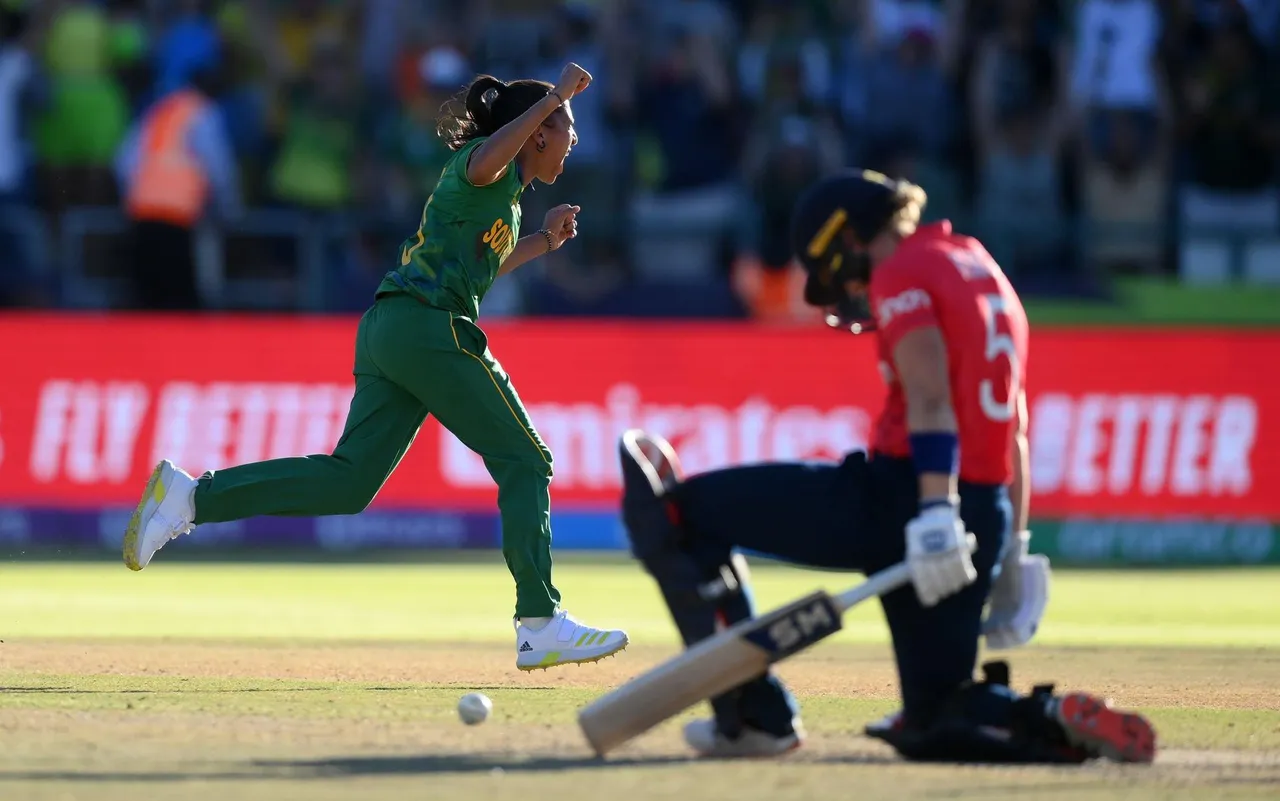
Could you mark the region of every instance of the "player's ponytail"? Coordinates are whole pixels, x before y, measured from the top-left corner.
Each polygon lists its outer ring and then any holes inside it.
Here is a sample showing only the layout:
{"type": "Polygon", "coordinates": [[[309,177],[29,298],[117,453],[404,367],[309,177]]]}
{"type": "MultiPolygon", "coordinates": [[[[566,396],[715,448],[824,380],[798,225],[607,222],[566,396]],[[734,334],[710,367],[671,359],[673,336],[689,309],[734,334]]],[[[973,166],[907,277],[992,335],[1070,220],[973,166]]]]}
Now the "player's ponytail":
{"type": "Polygon", "coordinates": [[[492,104],[505,86],[503,82],[490,75],[479,75],[465,89],[445,104],[437,121],[437,133],[449,148],[456,151],[475,138],[492,135],[496,128],[493,123],[492,104]]]}
{"type": "Polygon", "coordinates": [[[472,82],[467,91],[464,103],[466,111],[481,136],[487,136],[492,134],[496,128],[492,123],[492,109],[491,104],[495,102],[507,84],[490,75],[481,75],[472,82]]]}
{"type": "Polygon", "coordinates": [[[543,99],[553,87],[550,83],[531,80],[519,80],[508,83],[490,75],[480,75],[466,88],[445,105],[437,122],[437,133],[451,150],[457,151],[473,139],[490,136],[543,99]]]}

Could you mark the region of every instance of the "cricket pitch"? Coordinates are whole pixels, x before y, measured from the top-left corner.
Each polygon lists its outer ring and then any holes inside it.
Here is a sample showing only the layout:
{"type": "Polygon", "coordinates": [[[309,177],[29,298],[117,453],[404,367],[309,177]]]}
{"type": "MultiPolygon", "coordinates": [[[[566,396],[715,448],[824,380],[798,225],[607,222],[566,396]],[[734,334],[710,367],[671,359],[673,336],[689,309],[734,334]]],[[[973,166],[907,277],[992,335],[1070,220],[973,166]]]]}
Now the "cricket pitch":
{"type": "MultiPolygon", "coordinates": [[[[674,652],[674,638],[645,576],[623,565],[561,567],[565,595],[585,598],[583,618],[628,626],[636,644],[619,656],[593,665],[521,674],[500,623],[511,598],[499,565],[318,566],[170,565],[135,576],[114,565],[17,565],[6,569],[0,602],[0,799],[19,801],[363,799],[660,798],[736,799],[1023,798],[1049,799],[1272,798],[1280,796],[1280,636],[1280,612],[1276,608],[1275,572],[1183,574],[1169,592],[1209,598],[1210,583],[1257,582],[1225,597],[1221,641],[1209,639],[1204,620],[1188,620],[1191,643],[1179,642],[1177,623],[1155,612],[1167,573],[1061,573],[1042,642],[1008,655],[1018,688],[1048,680],[1105,694],[1148,713],[1158,728],[1161,749],[1155,765],[1009,768],[907,765],[860,730],[896,706],[896,677],[874,603],[854,611],[846,633],[782,665],[779,672],[798,695],[811,740],[783,761],[694,762],[680,740],[680,725],[705,709],[696,708],[599,761],[591,755],[574,722],[578,708],[674,652]],[[1100,616],[1094,635],[1078,630],[1098,584],[1137,583],[1152,607],[1100,616]],[[494,700],[494,714],[484,725],[465,727],[454,712],[459,696],[481,690],[494,700]],[[458,624],[449,610],[475,607],[494,633],[468,619],[458,624]],[[1150,636],[1122,645],[1121,632],[1145,626],[1150,636]],[[1157,643],[1150,629],[1173,631],[1157,643]]],[[[852,578],[770,567],[759,570],[762,605],[776,604],[819,586],[842,589],[852,578]]]]}

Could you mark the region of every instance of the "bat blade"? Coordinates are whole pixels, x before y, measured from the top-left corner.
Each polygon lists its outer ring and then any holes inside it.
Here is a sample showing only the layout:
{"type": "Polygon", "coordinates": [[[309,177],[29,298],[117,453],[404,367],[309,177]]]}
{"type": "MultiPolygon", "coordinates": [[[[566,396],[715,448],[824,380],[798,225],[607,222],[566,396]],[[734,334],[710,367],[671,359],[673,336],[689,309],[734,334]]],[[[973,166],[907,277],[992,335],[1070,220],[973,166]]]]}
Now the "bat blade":
{"type": "Polygon", "coordinates": [[[820,590],[761,616],[745,621],[704,640],[601,697],[580,711],[578,718],[580,728],[595,753],[601,756],[698,703],[715,697],[765,673],[770,664],[792,656],[841,629],[843,612],[863,601],[894,590],[911,580],[907,564],[900,563],[870,576],[863,583],[834,597],[820,590]]]}
{"type": "Polygon", "coordinates": [[[768,656],[747,641],[724,632],[699,644],[700,650],[692,649],[621,686],[579,711],[579,725],[592,749],[601,756],[698,703],[761,675],[769,664],[768,656]]]}
{"type": "Polygon", "coordinates": [[[771,663],[784,659],[839,630],[843,624],[837,603],[825,592],[818,591],[758,618],[747,620],[714,635],[596,700],[579,712],[579,725],[595,753],[602,755],[698,703],[728,691],[763,674],[771,663]]]}

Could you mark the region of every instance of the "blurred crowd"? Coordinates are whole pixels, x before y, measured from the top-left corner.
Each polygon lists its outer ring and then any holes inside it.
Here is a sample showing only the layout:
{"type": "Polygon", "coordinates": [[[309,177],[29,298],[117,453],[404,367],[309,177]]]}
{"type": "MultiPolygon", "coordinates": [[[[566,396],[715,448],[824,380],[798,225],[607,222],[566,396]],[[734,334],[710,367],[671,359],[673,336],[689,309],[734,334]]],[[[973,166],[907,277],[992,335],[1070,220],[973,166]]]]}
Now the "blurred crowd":
{"type": "MultiPolygon", "coordinates": [[[[206,216],[213,226],[233,226],[266,210],[350,223],[322,251],[321,276],[325,308],[361,309],[410,232],[448,154],[433,131],[439,106],[478,73],[554,80],[565,62],[575,60],[595,76],[591,89],[573,102],[579,141],[560,181],[525,192],[525,220],[562,201],[581,205],[581,236],[568,248],[497,283],[484,313],[774,317],[798,315],[786,223],[796,194],[817,175],[847,165],[871,167],[921,183],[930,194],[929,215],[981,236],[1025,292],[1097,295],[1115,273],[1175,273],[1182,240],[1198,230],[1264,238],[1280,231],[1280,3],[1275,0],[33,0],[0,0],[0,210],[37,210],[55,242],[69,208],[122,206],[126,144],[137,121],[159,100],[196,82],[219,109],[226,162],[210,179],[220,188],[206,216]]],[[[57,305],[67,284],[88,275],[127,275],[137,257],[127,247],[74,251],[99,263],[32,269],[31,246],[4,247],[0,291],[8,305],[57,305]]],[[[304,259],[302,248],[227,246],[228,272],[250,275],[304,259]]]]}

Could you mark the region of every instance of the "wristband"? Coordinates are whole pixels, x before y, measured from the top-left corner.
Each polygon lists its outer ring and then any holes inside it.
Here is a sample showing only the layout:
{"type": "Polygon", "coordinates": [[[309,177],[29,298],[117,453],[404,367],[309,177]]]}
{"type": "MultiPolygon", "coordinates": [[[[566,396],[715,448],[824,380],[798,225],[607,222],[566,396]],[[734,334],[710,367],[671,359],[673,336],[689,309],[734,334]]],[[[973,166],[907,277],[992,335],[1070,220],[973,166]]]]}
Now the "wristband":
{"type": "Polygon", "coordinates": [[[958,471],[959,447],[957,434],[948,432],[912,433],[909,438],[913,461],[917,474],[930,473],[953,475],[958,471]]]}

